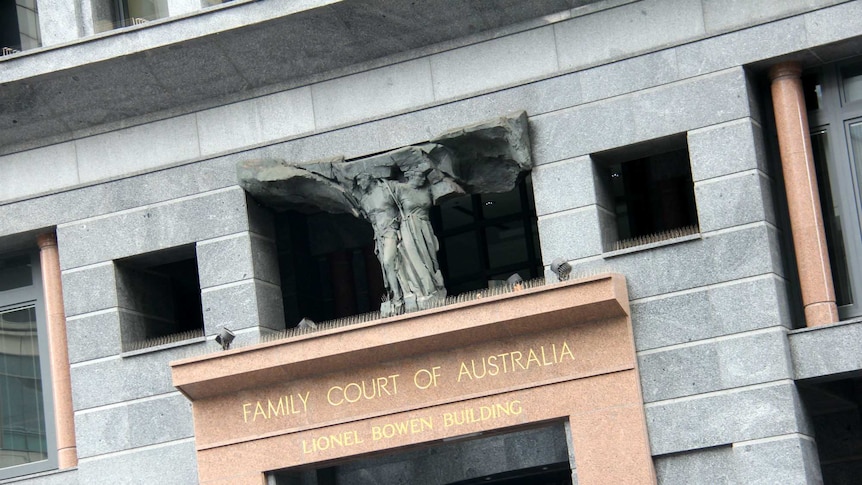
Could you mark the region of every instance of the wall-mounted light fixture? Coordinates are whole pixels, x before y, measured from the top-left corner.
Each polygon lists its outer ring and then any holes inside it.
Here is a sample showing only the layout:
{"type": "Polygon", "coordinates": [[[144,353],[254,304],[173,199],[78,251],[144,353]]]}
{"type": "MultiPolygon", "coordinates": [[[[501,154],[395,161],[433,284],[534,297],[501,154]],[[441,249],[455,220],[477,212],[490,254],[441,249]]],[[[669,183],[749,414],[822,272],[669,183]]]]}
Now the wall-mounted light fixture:
{"type": "Polygon", "coordinates": [[[235,334],[231,330],[224,326],[219,333],[215,338],[216,342],[220,344],[223,350],[228,350],[230,347],[230,345],[235,338],[235,334]]]}
{"type": "Polygon", "coordinates": [[[568,262],[561,258],[557,258],[551,263],[550,268],[552,272],[556,275],[559,281],[565,281],[569,278],[572,268],[568,262]]]}

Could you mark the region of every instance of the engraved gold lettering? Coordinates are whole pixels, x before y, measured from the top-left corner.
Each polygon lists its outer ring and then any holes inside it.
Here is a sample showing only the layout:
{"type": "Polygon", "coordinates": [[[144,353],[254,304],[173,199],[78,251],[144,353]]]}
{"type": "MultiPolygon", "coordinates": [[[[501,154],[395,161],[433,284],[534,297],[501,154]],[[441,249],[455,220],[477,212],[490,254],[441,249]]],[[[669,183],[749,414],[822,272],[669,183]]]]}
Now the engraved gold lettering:
{"type": "Polygon", "coordinates": [[[575,360],[574,356],[570,348],[569,347],[567,342],[563,342],[562,350],[561,351],[559,360],[562,361],[564,356],[568,355],[570,359],[571,360],[575,360]]]}
{"type": "Polygon", "coordinates": [[[472,376],[465,362],[461,362],[459,373],[457,380],[457,382],[461,382],[463,376],[465,376],[471,380],[472,380],[472,376]]]}
{"type": "Polygon", "coordinates": [[[535,365],[540,366],[542,365],[537,356],[536,352],[531,348],[528,353],[527,368],[529,368],[531,363],[535,361],[535,365]]]}
{"type": "Polygon", "coordinates": [[[512,367],[513,372],[515,369],[515,364],[517,364],[522,370],[527,368],[521,363],[521,360],[523,356],[522,352],[518,351],[513,351],[512,353],[511,351],[512,367]]]}
{"type": "Polygon", "coordinates": [[[440,376],[440,366],[434,366],[430,369],[419,369],[414,375],[414,383],[416,387],[423,390],[433,386],[437,387],[437,380],[440,376]]]}

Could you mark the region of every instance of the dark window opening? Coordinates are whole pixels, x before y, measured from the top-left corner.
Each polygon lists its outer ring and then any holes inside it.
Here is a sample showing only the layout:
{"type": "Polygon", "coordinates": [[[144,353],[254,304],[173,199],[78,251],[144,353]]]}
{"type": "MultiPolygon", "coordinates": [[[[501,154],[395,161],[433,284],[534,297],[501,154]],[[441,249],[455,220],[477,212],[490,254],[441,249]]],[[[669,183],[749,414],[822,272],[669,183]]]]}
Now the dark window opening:
{"type": "MultiPolygon", "coordinates": [[[[385,291],[380,263],[374,251],[373,232],[369,223],[346,214],[310,213],[287,211],[274,215],[286,328],[294,327],[303,317],[318,322],[379,310],[385,291]]],[[[438,260],[449,296],[502,283],[516,272],[525,280],[541,276],[542,268],[532,191],[529,177],[508,193],[471,195],[450,199],[432,208],[430,214],[439,245],[438,260]]]]}
{"type": "Polygon", "coordinates": [[[397,451],[372,457],[362,457],[346,462],[314,469],[285,470],[269,474],[267,483],[271,485],[312,485],[409,483],[415,485],[466,485],[481,484],[508,485],[572,485],[572,477],[564,428],[561,423],[548,426],[434,444],[430,446],[397,451]],[[530,453],[522,452],[529,447],[530,453]]]}
{"type": "Polygon", "coordinates": [[[127,351],[203,336],[204,328],[199,279],[194,247],[189,246],[128,258],[117,262],[116,269],[123,348],[127,351]]]}
{"type": "Polygon", "coordinates": [[[373,234],[370,224],[346,214],[329,214],[324,212],[309,214],[293,211],[275,214],[276,238],[286,327],[294,327],[303,317],[318,322],[378,310],[384,291],[382,273],[373,247],[373,234]]]}
{"type": "Polygon", "coordinates": [[[501,284],[515,272],[524,280],[540,277],[542,273],[542,262],[538,237],[537,221],[532,194],[531,178],[527,175],[514,190],[504,193],[467,195],[448,200],[433,208],[431,216],[439,244],[438,258],[448,294],[452,296],[501,284]]]}
{"type": "Polygon", "coordinates": [[[598,154],[593,156],[602,166],[607,186],[613,198],[617,237],[616,249],[652,242],[698,232],[698,220],[687,143],[684,135],[671,137],[598,154]]]}
{"type": "Polygon", "coordinates": [[[0,56],[34,48],[41,46],[41,39],[37,5],[36,0],[0,0],[0,56]]]}
{"type": "Polygon", "coordinates": [[[862,470],[862,378],[852,378],[814,384],[799,384],[800,394],[813,424],[824,485],[849,485],[859,483],[859,475],[862,470]]]}
{"type": "Polygon", "coordinates": [[[119,28],[144,24],[151,21],[167,17],[169,13],[167,0],[98,0],[93,2],[92,8],[94,21],[94,29],[97,33],[119,28]]]}

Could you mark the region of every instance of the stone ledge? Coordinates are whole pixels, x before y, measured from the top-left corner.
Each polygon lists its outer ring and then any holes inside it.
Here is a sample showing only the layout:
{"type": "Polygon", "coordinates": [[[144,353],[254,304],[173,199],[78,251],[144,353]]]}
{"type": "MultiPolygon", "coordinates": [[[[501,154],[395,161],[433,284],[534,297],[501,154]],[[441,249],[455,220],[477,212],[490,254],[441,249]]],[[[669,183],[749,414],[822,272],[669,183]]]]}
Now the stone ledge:
{"type": "Polygon", "coordinates": [[[359,365],[366,366],[420,354],[460,347],[501,338],[556,329],[601,318],[626,317],[629,312],[627,290],[622,275],[609,274],[469,301],[448,306],[315,333],[278,341],[172,362],[173,384],[190,399],[197,400],[235,391],[352,368],[359,365]]]}

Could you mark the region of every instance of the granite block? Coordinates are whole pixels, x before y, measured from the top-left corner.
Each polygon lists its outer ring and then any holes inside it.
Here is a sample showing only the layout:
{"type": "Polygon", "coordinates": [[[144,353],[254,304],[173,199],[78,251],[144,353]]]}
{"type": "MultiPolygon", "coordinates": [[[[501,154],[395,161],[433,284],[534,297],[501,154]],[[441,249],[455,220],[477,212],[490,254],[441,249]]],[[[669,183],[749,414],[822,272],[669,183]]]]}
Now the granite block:
{"type": "Polygon", "coordinates": [[[736,484],[733,461],[733,455],[731,446],[721,446],[717,447],[654,457],[654,462],[658,483],[665,485],[688,485],[699,483],[708,476],[709,485],[731,485],[736,484]]]}
{"type": "Polygon", "coordinates": [[[431,72],[433,80],[434,97],[439,101],[493,88],[502,87],[534,78],[548,75],[558,70],[554,28],[547,26],[436,54],[431,57],[431,72]]]}
{"type": "Polygon", "coordinates": [[[806,423],[800,422],[797,411],[800,406],[798,394],[791,380],[776,383],[663,402],[648,404],[645,409],[651,448],[653,455],[673,453],[792,433],[808,431],[806,423]]]}
{"type": "Polygon", "coordinates": [[[862,32],[862,5],[858,2],[845,2],[833,7],[817,10],[807,13],[804,17],[808,43],[811,46],[817,46],[856,37],[862,32]]]}
{"type": "Polygon", "coordinates": [[[122,350],[120,323],[120,318],[117,310],[112,309],[108,311],[67,319],[66,330],[70,364],[119,354],[122,350]]]}
{"type": "Polygon", "coordinates": [[[278,252],[275,242],[270,239],[259,236],[251,232],[250,244],[251,242],[251,253],[255,279],[276,285],[280,285],[281,282],[279,269],[278,252]]]}
{"type": "Polygon", "coordinates": [[[592,205],[547,216],[540,217],[538,221],[539,236],[544,263],[548,264],[559,257],[568,260],[583,258],[600,254],[604,251],[602,220],[598,206],[592,205]]]}
{"type": "Polygon", "coordinates": [[[570,209],[575,209],[595,204],[612,209],[613,205],[605,183],[601,176],[602,172],[601,168],[594,165],[592,158],[587,156],[574,159],[537,167],[531,173],[537,215],[541,216],[570,209]]]}
{"type": "Polygon", "coordinates": [[[58,237],[63,242],[60,246],[61,266],[65,269],[183,245],[248,230],[248,224],[245,207],[245,193],[239,186],[166,203],[148,206],[95,219],[58,226],[58,237]]]}
{"type": "Polygon", "coordinates": [[[587,69],[580,72],[580,76],[583,96],[584,101],[589,102],[620,95],[673,82],[680,79],[677,65],[676,50],[668,49],[623,60],[587,69]]]}
{"type": "Polygon", "coordinates": [[[183,440],[161,446],[124,453],[111,454],[94,458],[80,460],[78,467],[80,483],[91,485],[114,485],[120,483],[131,485],[186,485],[198,483],[195,446],[193,440],[183,440]]]}
{"type": "Polygon", "coordinates": [[[806,379],[851,372],[856,372],[862,370],[862,354],[859,350],[862,346],[862,322],[856,320],[835,324],[806,328],[794,331],[789,336],[791,353],[793,360],[795,375],[797,379],[806,379]]]}
{"type": "Polygon", "coordinates": [[[249,233],[241,233],[235,235],[208,241],[199,241],[196,246],[198,270],[201,289],[252,278],[254,274],[253,254],[251,244],[251,237],[249,233]]]}
{"type": "Polygon", "coordinates": [[[255,144],[296,135],[311,131],[315,128],[315,115],[312,100],[312,88],[304,87],[273,94],[201,111],[196,114],[202,155],[238,149],[255,144]]]}
{"type": "Polygon", "coordinates": [[[750,118],[746,118],[688,132],[688,143],[693,181],[697,182],[711,178],[754,169],[767,173],[766,158],[761,129],[759,125],[750,118]]]}
{"type": "Polygon", "coordinates": [[[219,158],[99,184],[88,186],[9,204],[0,205],[0,234],[13,234],[106,214],[173,199],[236,185],[236,161],[245,155],[241,154],[219,158]]]}
{"type": "Polygon", "coordinates": [[[729,339],[711,340],[695,345],[652,351],[638,356],[644,402],[652,402],[785,379],[792,379],[791,365],[784,331],[776,329],[765,333],[745,334],[729,339]]]}
{"type": "Polygon", "coordinates": [[[80,182],[94,182],[154,169],[174,163],[192,159],[200,155],[197,126],[194,115],[186,115],[80,139],[75,142],[77,150],[80,182]]]}
{"type": "MultiPolygon", "coordinates": [[[[722,35],[683,45],[676,48],[680,77],[691,77],[732,67],[739,66],[801,50],[808,46],[804,18],[794,17],[722,35]]],[[[759,5],[759,2],[734,2],[740,5],[759,5]]],[[[737,10],[746,10],[742,7],[737,10]]]]}
{"type": "Polygon", "coordinates": [[[704,21],[707,32],[712,33],[723,32],[753,25],[764,24],[772,20],[800,13],[809,10],[838,3],[836,0],[767,0],[755,2],[750,2],[742,0],[702,0],[704,21]]]}
{"type": "MultiPolygon", "coordinates": [[[[408,133],[414,133],[413,138],[423,135],[426,140],[437,133],[447,131],[458,126],[463,126],[522,110],[530,117],[580,104],[583,100],[581,90],[581,73],[576,72],[529,83],[424,109],[396,117],[392,122],[402,130],[406,128],[408,133]]],[[[388,126],[386,119],[380,122],[388,126]]]]}
{"type": "Polygon", "coordinates": [[[428,58],[421,58],[351,75],[316,84],[311,88],[314,110],[314,121],[318,129],[376,117],[408,109],[418,105],[428,104],[434,101],[434,91],[432,85],[431,70],[428,58]]]}
{"type": "Polygon", "coordinates": [[[77,445],[79,458],[86,458],[166,442],[193,437],[194,433],[191,406],[191,402],[179,393],[171,393],[151,399],[75,413],[75,429],[78,436],[77,445]]]}
{"type": "Polygon", "coordinates": [[[641,141],[636,137],[632,99],[632,94],[601,102],[582,105],[531,118],[530,129],[531,133],[532,153],[534,164],[538,166],[543,164],[586,155],[601,151],[628,145],[641,141]]]}
{"type": "Polygon", "coordinates": [[[694,189],[697,208],[699,227],[703,233],[761,221],[776,224],[775,215],[772,204],[771,181],[760,171],[748,171],[739,173],[725,178],[717,179],[696,183],[694,189]]]}
{"type": "Polygon", "coordinates": [[[537,165],[598,152],[680,133],[749,116],[751,110],[749,106],[747,80],[743,69],[737,68],[622,96],[558,111],[530,119],[534,161],[537,165]]]}
{"type": "Polygon", "coordinates": [[[751,116],[752,112],[750,104],[748,84],[745,71],[741,68],[734,68],[714,74],[699,77],[664,86],[659,89],[645,91],[632,95],[633,120],[636,128],[636,136],[641,140],[647,140],[745,117],[751,116]]]}
{"type": "Polygon", "coordinates": [[[555,24],[557,45],[561,69],[578,68],[602,62],[629,57],[642,53],[677,44],[702,36],[705,32],[700,0],[677,0],[673,1],[649,0],[622,6],[555,24]]]}
{"type": "Polygon", "coordinates": [[[205,334],[210,335],[218,333],[221,327],[226,327],[232,330],[236,330],[258,326],[259,322],[257,299],[256,283],[252,278],[228,285],[206,289],[201,293],[203,314],[205,325],[205,334]]]}
{"type": "MultiPolygon", "coordinates": [[[[633,300],[756,276],[775,273],[781,277],[780,252],[774,253],[777,249],[777,232],[774,227],[764,224],[755,224],[725,233],[707,234],[700,238],[614,256],[600,261],[573,262],[574,272],[614,271],[626,275],[629,289],[629,296],[633,300]]],[[[550,261],[554,257],[544,256],[550,261]]]]}
{"type": "Polygon", "coordinates": [[[279,286],[257,280],[255,280],[258,313],[260,326],[265,329],[277,330],[281,330],[285,328],[285,318],[281,287],[279,286]]]}
{"type": "Polygon", "coordinates": [[[273,329],[284,329],[283,307],[280,287],[272,284],[250,279],[227,285],[208,289],[202,292],[202,303],[206,336],[218,333],[219,329],[224,326],[232,330],[261,326],[273,329]]]}
{"type": "Polygon", "coordinates": [[[632,319],[637,350],[645,350],[742,332],[766,327],[781,326],[789,327],[791,323],[785,280],[770,274],[761,277],[701,288],[642,301],[633,301],[631,307],[632,319]]]}
{"type": "MultiPolygon", "coordinates": [[[[62,273],[62,282],[65,312],[67,317],[115,307],[118,303],[115,269],[112,263],[84,268],[76,271],[67,271],[62,273]]],[[[60,247],[63,247],[63,239],[60,237],[60,247]]]]}
{"type": "Polygon", "coordinates": [[[75,146],[73,142],[68,142],[11,154],[0,157],[0,168],[4,176],[0,179],[0,201],[24,197],[56,190],[79,183],[75,146]],[[46,178],[47,173],[52,175],[46,178]]]}
{"type": "Polygon", "coordinates": [[[820,466],[816,446],[812,438],[799,434],[792,434],[787,436],[751,442],[733,444],[733,462],[738,483],[757,485],[769,485],[777,483],[792,485],[822,484],[823,480],[820,473],[820,466]]]}
{"type": "Polygon", "coordinates": [[[38,3],[38,19],[42,45],[45,46],[50,46],[76,40],[80,35],[80,22],[76,7],[76,2],[70,2],[66,0],[40,0],[38,3]]]}
{"type": "Polygon", "coordinates": [[[110,358],[96,361],[71,364],[71,372],[73,407],[77,411],[147,397],[174,392],[172,384],[169,362],[183,358],[198,355],[207,347],[203,341],[190,344],[124,357],[110,358]]]}

